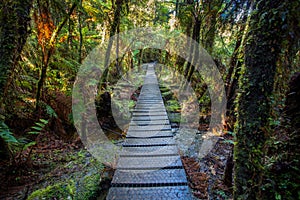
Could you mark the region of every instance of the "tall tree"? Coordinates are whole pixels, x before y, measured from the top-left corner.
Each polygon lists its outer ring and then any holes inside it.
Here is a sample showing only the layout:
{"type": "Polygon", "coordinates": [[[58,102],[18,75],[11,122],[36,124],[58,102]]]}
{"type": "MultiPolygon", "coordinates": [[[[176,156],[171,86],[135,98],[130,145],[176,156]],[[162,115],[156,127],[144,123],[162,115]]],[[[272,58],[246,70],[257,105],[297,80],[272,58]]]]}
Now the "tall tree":
{"type": "Polygon", "coordinates": [[[236,135],[236,143],[234,151],[235,167],[235,180],[234,199],[260,199],[262,191],[260,187],[262,179],[262,175],[264,168],[263,162],[264,158],[264,146],[266,139],[269,135],[269,119],[271,107],[270,99],[273,89],[274,80],[276,69],[276,65],[281,49],[283,33],[286,32],[283,25],[286,19],[282,16],[289,11],[287,6],[291,1],[271,0],[254,0],[254,9],[251,15],[251,21],[249,25],[249,31],[246,39],[245,56],[245,63],[241,70],[241,76],[239,80],[239,85],[240,93],[238,94],[237,113],[237,120],[235,129],[236,135]]]}
{"type": "MultiPolygon", "coordinates": [[[[114,4],[112,0],[112,3],[113,7],[112,7],[114,10],[114,16],[112,21],[110,25],[110,31],[109,36],[110,36],[108,45],[106,51],[105,61],[104,65],[106,69],[103,74],[101,79],[100,82],[102,85],[104,82],[108,82],[109,78],[109,68],[108,68],[110,64],[109,62],[111,58],[111,54],[110,56],[112,50],[114,39],[113,41],[113,36],[114,36],[120,32],[120,25],[122,17],[122,13],[123,15],[125,8],[124,10],[125,5],[128,12],[128,5],[126,1],[124,0],[116,0],[114,4]]],[[[118,63],[118,59],[116,59],[115,64],[115,71],[117,72],[118,76],[120,71],[118,63]]],[[[117,35],[116,48],[116,55],[118,55],[118,39],[119,37],[117,35]]],[[[107,84],[103,84],[104,88],[108,87],[107,86],[107,84]]]]}
{"type": "Polygon", "coordinates": [[[0,56],[0,101],[4,93],[7,79],[11,71],[18,60],[21,52],[26,41],[26,39],[29,33],[30,14],[30,10],[32,6],[32,0],[19,0],[15,1],[11,0],[1,0],[0,7],[0,56]]]}
{"type": "Polygon", "coordinates": [[[60,32],[73,12],[77,5],[77,2],[73,3],[71,7],[66,14],[59,24],[56,26],[54,25],[49,9],[49,1],[45,0],[46,1],[38,1],[39,10],[35,17],[36,22],[38,29],[38,35],[39,43],[42,48],[42,56],[43,54],[42,63],[40,77],[38,84],[36,98],[36,110],[38,110],[40,106],[39,103],[42,95],[44,83],[46,79],[47,75],[47,71],[49,64],[51,56],[52,56],[55,49],[55,44],[60,32]]]}
{"type": "Polygon", "coordinates": [[[238,82],[240,75],[240,71],[244,61],[244,60],[239,58],[242,58],[244,54],[245,38],[245,37],[247,33],[247,28],[250,21],[250,19],[248,16],[248,12],[252,7],[251,2],[247,2],[244,7],[242,7],[243,12],[238,12],[242,16],[240,20],[236,26],[237,26],[237,31],[235,34],[235,39],[236,41],[234,49],[230,59],[228,72],[226,76],[225,82],[227,95],[227,128],[231,131],[233,131],[234,127],[235,120],[235,101],[237,94],[238,86],[238,82]]]}
{"type": "MultiPolygon", "coordinates": [[[[7,81],[16,63],[19,59],[19,56],[26,42],[27,37],[29,33],[30,11],[32,4],[32,0],[1,0],[0,3],[0,122],[4,121],[5,108],[5,104],[3,102],[3,98],[5,95],[7,88],[7,81]]],[[[8,149],[6,144],[0,136],[0,157],[4,158],[8,158],[8,149]]]]}
{"type": "MultiPolygon", "coordinates": [[[[113,43],[113,40],[111,39],[115,34],[119,32],[120,23],[122,16],[122,8],[125,2],[124,0],[116,0],[114,7],[115,8],[114,12],[114,16],[110,29],[110,40],[107,48],[105,60],[105,67],[108,67],[109,63],[108,64],[110,57],[111,51],[113,43]]],[[[117,64],[116,65],[117,71],[119,71],[117,64]]]]}
{"type": "MultiPolygon", "coordinates": [[[[193,17],[192,19],[193,21],[192,39],[196,41],[198,43],[200,40],[200,33],[202,22],[203,17],[201,13],[202,9],[202,5],[200,2],[196,2],[192,10],[191,10],[193,17]]],[[[184,76],[187,77],[188,81],[190,81],[190,79],[194,71],[194,66],[189,62],[188,61],[185,70],[184,76]]],[[[191,58],[194,59],[194,58],[198,51],[199,53],[199,49],[194,47],[194,45],[191,45],[189,49],[191,58]]]]}

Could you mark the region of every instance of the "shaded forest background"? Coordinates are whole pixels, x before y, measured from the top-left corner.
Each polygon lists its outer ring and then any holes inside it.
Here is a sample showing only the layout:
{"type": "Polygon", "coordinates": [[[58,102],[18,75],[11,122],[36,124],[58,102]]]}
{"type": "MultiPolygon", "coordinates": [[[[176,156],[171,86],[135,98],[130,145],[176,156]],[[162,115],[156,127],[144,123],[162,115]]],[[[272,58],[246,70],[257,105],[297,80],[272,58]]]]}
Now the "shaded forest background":
{"type": "MultiPolygon", "coordinates": [[[[120,0],[0,0],[0,135],[1,163],[15,170],[25,167],[30,169],[35,162],[33,157],[45,137],[54,137],[74,145],[80,143],[72,118],[72,88],[78,69],[89,52],[112,36],[120,32],[140,27],[168,28],[170,34],[183,33],[200,43],[213,58],[223,78],[227,97],[227,115],[224,123],[225,133],[233,135],[234,150],[228,158],[228,163],[234,163],[234,169],[228,170],[224,178],[226,184],[233,187],[234,199],[300,199],[299,159],[300,97],[300,54],[299,50],[300,40],[300,2],[296,0],[203,0],[196,1],[184,0],[168,1],[120,0]],[[234,181],[230,178],[234,172],[234,181]]],[[[201,76],[193,66],[178,56],[146,48],[135,51],[128,50],[127,54],[110,65],[105,78],[101,80],[104,85],[97,97],[99,118],[110,113],[106,106],[115,80],[131,68],[147,62],[156,61],[171,67],[186,77],[196,92],[201,109],[199,115],[210,116],[210,101],[206,84],[202,81],[201,76]]],[[[192,57],[197,53],[197,49],[189,49],[192,57]]],[[[115,130],[114,123],[106,128],[115,130]]]]}

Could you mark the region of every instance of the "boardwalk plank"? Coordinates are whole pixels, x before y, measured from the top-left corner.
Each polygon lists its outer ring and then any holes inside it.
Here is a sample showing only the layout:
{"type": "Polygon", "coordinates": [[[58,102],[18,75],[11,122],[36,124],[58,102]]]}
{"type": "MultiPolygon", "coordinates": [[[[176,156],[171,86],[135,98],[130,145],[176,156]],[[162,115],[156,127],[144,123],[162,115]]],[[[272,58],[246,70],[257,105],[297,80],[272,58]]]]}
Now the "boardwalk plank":
{"type": "Polygon", "coordinates": [[[173,200],[174,199],[191,200],[192,196],[189,190],[186,176],[176,145],[160,91],[155,73],[153,64],[149,64],[142,89],[135,109],[131,110],[132,116],[131,122],[127,132],[126,138],[122,145],[122,150],[118,158],[117,166],[107,198],[108,200],[157,199],[173,200]]]}

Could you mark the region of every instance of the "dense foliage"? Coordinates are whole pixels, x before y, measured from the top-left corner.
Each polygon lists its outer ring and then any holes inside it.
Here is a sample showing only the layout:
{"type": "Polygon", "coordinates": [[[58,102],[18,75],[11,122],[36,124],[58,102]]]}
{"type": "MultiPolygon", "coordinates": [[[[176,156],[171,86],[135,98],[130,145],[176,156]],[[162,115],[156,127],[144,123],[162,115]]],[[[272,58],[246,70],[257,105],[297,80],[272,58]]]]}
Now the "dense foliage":
{"type": "MultiPolygon", "coordinates": [[[[296,0],[200,0],[196,1],[182,0],[171,1],[121,0],[0,0],[0,149],[1,159],[7,160],[10,166],[24,166],[31,162],[32,149],[40,139],[41,133],[48,132],[67,141],[75,140],[77,136],[72,116],[72,87],[81,63],[95,47],[120,32],[140,27],[154,27],[168,30],[170,35],[180,33],[186,34],[204,47],[214,60],[222,76],[225,85],[227,100],[227,115],[224,121],[225,132],[235,135],[233,152],[234,168],[229,173],[234,172],[234,199],[300,199],[299,154],[298,146],[300,125],[299,112],[299,73],[300,19],[300,2],[296,0]]],[[[107,47],[105,65],[110,67],[104,73],[100,81],[96,100],[99,122],[106,129],[123,134],[112,119],[110,108],[110,97],[114,85],[122,75],[130,69],[138,67],[143,63],[156,61],[171,67],[190,81],[201,107],[199,116],[209,116],[211,104],[207,87],[200,74],[191,63],[176,55],[147,47],[137,50],[128,49],[126,55],[108,64],[113,45],[111,41],[107,47]]],[[[199,48],[191,45],[187,42],[191,60],[198,59],[199,48]]],[[[123,105],[117,105],[121,111],[123,105]]],[[[233,175],[225,173],[226,177],[233,175]]]]}

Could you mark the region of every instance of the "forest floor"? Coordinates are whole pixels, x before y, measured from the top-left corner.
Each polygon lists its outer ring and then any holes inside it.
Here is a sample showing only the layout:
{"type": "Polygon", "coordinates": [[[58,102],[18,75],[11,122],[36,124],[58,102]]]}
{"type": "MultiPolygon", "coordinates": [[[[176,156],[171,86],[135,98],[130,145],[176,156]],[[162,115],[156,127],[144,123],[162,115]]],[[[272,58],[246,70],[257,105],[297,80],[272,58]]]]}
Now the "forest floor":
{"type": "MultiPolygon", "coordinates": [[[[71,141],[67,142],[48,132],[41,134],[37,143],[32,149],[30,156],[28,157],[29,149],[16,157],[14,165],[9,162],[0,162],[0,199],[10,200],[17,199],[33,199],[38,196],[49,197],[45,199],[96,199],[100,200],[104,199],[109,188],[114,171],[111,167],[105,167],[94,158],[91,155],[82,144],[78,136],[71,141]],[[26,160],[26,157],[30,158],[26,160]]],[[[211,152],[203,158],[198,159],[198,152],[203,139],[201,133],[207,130],[207,124],[202,124],[199,128],[198,133],[190,145],[184,145],[180,147],[180,152],[185,169],[187,173],[190,188],[191,188],[195,197],[199,199],[232,199],[232,188],[228,188],[223,182],[226,163],[232,151],[232,136],[225,134],[219,137],[217,142],[211,152]]],[[[189,133],[183,132],[181,140],[187,140],[190,140],[189,133]]],[[[185,144],[181,141],[180,144],[185,144]]],[[[138,96],[138,90],[136,96],[138,96]]]]}
{"type": "MultiPolygon", "coordinates": [[[[33,147],[29,161],[23,162],[20,160],[13,164],[6,162],[0,162],[0,199],[10,200],[14,199],[28,199],[33,191],[38,191],[36,195],[49,197],[45,199],[76,199],[88,199],[98,197],[102,189],[106,187],[106,180],[105,176],[109,177],[112,175],[103,175],[107,173],[103,166],[95,159],[91,155],[83,146],[78,138],[71,142],[65,142],[59,139],[55,136],[48,133],[43,133],[42,137],[44,141],[38,141],[37,145],[33,147]]],[[[27,155],[28,152],[22,152],[22,155],[27,155]]]]}
{"type": "MultiPolygon", "coordinates": [[[[108,189],[113,173],[113,169],[105,168],[92,157],[77,139],[72,142],[66,143],[52,135],[45,134],[43,138],[48,138],[36,146],[32,149],[31,161],[20,164],[10,165],[6,162],[0,162],[0,199],[27,199],[33,191],[40,190],[40,193],[47,192],[49,196],[53,195],[50,190],[42,190],[51,187],[55,189],[54,185],[61,185],[64,189],[54,194],[64,198],[69,196],[86,198],[97,199],[103,199],[108,189]],[[85,182],[90,179],[90,183],[85,182]]],[[[200,199],[231,199],[231,189],[223,184],[223,177],[227,158],[231,151],[232,146],[226,141],[233,139],[228,135],[220,137],[213,150],[205,157],[200,160],[195,156],[197,153],[197,146],[193,145],[188,149],[187,153],[182,154],[182,158],[188,177],[189,185],[192,189],[195,196],[200,199]]]]}
{"type": "Polygon", "coordinates": [[[232,136],[228,135],[223,135],[225,136],[220,137],[214,147],[204,158],[200,159],[197,156],[199,149],[200,140],[196,140],[194,144],[188,149],[187,153],[182,153],[182,159],[187,175],[189,181],[189,185],[193,192],[193,194],[196,198],[201,199],[223,200],[232,199],[232,189],[224,184],[224,177],[226,165],[228,159],[231,154],[232,150],[232,146],[229,141],[232,141],[232,136]]]}

